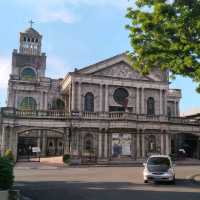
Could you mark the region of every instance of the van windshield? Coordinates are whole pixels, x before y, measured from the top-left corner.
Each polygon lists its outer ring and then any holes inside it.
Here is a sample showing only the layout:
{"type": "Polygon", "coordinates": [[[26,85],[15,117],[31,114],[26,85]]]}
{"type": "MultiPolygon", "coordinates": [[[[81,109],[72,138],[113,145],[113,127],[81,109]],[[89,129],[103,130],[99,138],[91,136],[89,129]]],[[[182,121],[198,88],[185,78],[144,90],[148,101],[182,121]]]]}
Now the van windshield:
{"type": "Polygon", "coordinates": [[[160,157],[152,157],[151,159],[150,157],[147,163],[147,167],[150,172],[164,172],[168,171],[168,170],[170,167],[170,160],[168,158],[160,157]]]}

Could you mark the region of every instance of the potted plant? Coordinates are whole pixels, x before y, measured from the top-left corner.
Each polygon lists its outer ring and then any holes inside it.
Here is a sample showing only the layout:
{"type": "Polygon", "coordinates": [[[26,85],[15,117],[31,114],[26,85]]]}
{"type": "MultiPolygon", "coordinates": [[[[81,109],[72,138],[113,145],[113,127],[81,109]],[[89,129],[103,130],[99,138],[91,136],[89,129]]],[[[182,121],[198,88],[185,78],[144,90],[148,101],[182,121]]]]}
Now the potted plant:
{"type": "Polygon", "coordinates": [[[0,194],[1,200],[8,200],[9,196],[9,190],[12,186],[14,181],[13,170],[13,162],[8,159],[8,158],[4,156],[5,157],[0,157],[0,194]]]}
{"type": "Polygon", "coordinates": [[[71,158],[70,154],[64,154],[63,157],[63,163],[68,164],[70,163],[70,158],[71,158]]]}

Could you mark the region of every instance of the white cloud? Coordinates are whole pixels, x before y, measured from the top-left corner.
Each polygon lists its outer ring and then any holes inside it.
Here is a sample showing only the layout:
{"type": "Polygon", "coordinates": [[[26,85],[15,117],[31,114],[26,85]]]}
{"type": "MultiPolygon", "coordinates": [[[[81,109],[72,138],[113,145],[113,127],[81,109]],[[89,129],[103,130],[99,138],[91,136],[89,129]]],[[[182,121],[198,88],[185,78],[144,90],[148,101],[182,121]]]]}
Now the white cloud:
{"type": "Polygon", "coordinates": [[[82,3],[82,5],[86,4],[84,5],[97,6],[110,6],[118,8],[122,8],[123,9],[128,7],[129,6],[134,5],[135,0],[134,2],[134,0],[127,1],[129,0],[62,0],[65,1],[67,4],[67,2],[73,4],[77,5],[81,5],[82,3]]]}
{"type": "Polygon", "coordinates": [[[74,23],[75,19],[74,15],[71,14],[71,13],[64,10],[60,10],[56,11],[48,9],[39,9],[37,14],[36,16],[36,20],[43,22],[54,22],[59,21],[67,24],[70,23],[74,23]]]}
{"type": "Polygon", "coordinates": [[[181,112],[180,114],[181,116],[185,116],[195,114],[200,113],[200,107],[190,107],[192,108],[188,108],[187,110],[181,112]]]}
{"type": "Polygon", "coordinates": [[[33,11],[33,16],[37,21],[46,22],[52,22],[59,21],[65,23],[75,23],[80,13],[75,13],[76,7],[81,6],[86,6],[111,7],[119,9],[124,9],[130,6],[134,6],[134,0],[129,0],[131,1],[125,0],[42,0],[38,1],[32,0],[14,0],[18,3],[23,6],[30,6],[33,11]],[[72,9],[73,6],[73,12],[69,10],[72,9]]]}
{"type": "Polygon", "coordinates": [[[11,67],[10,58],[6,57],[0,55],[0,89],[6,89],[8,87],[8,83],[9,75],[11,72],[11,67]]]}

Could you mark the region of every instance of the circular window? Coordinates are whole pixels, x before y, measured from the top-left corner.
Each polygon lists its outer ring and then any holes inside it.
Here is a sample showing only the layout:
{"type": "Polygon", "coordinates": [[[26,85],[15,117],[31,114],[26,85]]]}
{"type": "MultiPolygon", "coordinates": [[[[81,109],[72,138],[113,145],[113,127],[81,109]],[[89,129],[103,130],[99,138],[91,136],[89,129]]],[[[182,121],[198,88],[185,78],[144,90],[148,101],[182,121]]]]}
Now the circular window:
{"type": "Polygon", "coordinates": [[[119,88],[115,90],[113,97],[116,103],[121,104],[119,105],[124,105],[124,103],[129,95],[128,91],[126,89],[122,88],[119,88]]]}

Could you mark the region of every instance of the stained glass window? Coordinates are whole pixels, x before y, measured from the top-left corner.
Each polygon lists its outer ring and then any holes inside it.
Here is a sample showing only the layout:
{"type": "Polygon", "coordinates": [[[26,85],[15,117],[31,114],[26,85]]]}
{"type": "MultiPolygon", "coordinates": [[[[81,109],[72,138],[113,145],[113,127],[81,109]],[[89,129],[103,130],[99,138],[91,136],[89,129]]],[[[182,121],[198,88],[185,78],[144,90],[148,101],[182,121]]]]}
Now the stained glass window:
{"type": "Polygon", "coordinates": [[[147,115],[155,115],[155,102],[153,97],[149,97],[147,101],[147,115]]]}
{"type": "Polygon", "coordinates": [[[84,108],[85,112],[94,112],[94,97],[92,93],[88,93],[85,95],[85,100],[84,102],[85,106],[85,110],[84,108]]]}
{"type": "Polygon", "coordinates": [[[20,110],[36,110],[37,106],[37,104],[34,98],[30,97],[25,97],[22,101],[20,105],[20,110]]]}
{"type": "Polygon", "coordinates": [[[36,75],[34,70],[30,68],[26,68],[22,71],[21,75],[21,79],[24,80],[35,80],[36,79],[36,75]]]}

